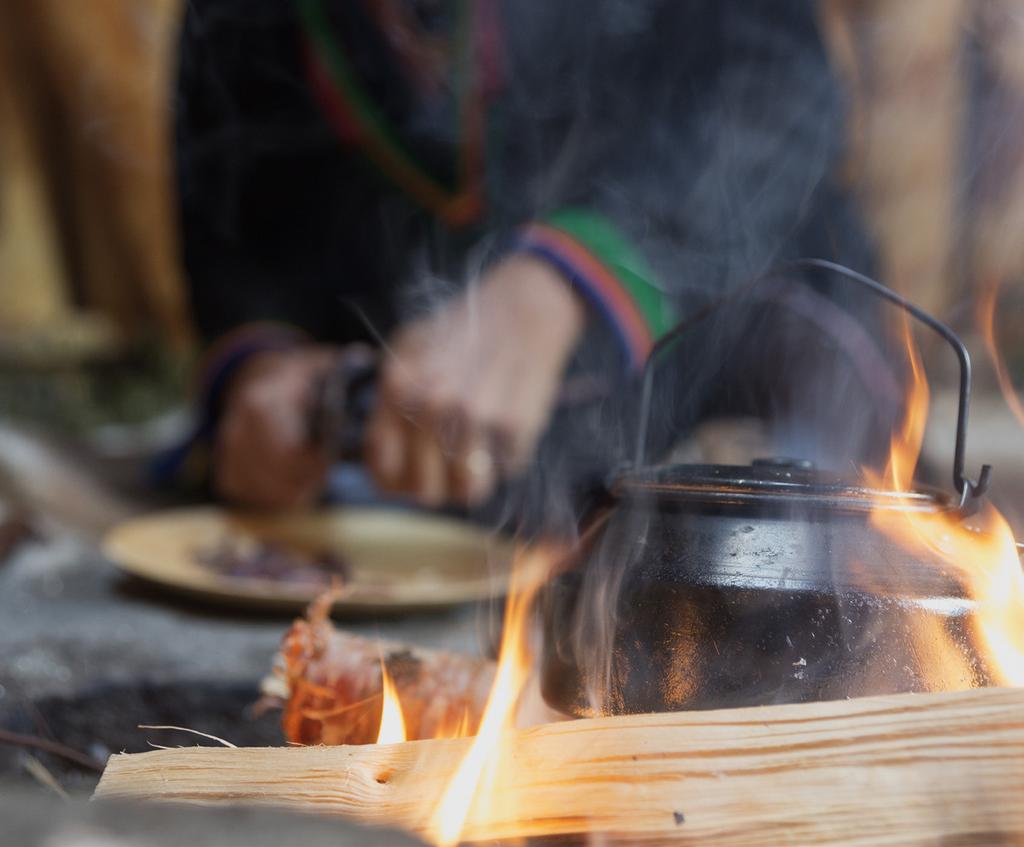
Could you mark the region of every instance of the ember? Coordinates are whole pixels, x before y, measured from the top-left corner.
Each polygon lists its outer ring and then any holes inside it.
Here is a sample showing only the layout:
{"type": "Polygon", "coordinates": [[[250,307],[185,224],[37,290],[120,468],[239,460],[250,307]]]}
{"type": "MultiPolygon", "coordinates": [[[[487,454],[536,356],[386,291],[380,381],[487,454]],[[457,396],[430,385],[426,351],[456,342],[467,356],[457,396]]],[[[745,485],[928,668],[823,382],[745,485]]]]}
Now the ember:
{"type": "Polygon", "coordinates": [[[382,736],[397,740],[399,720],[404,737],[411,739],[456,737],[473,733],[479,723],[494,675],[493,664],[483,659],[368,640],[334,629],[327,615],[333,595],[327,594],[312,607],[306,619],[297,620],[285,636],[275,666],[275,679],[265,686],[269,695],[284,702],[283,726],[289,742],[304,744],[367,744],[382,736]]]}

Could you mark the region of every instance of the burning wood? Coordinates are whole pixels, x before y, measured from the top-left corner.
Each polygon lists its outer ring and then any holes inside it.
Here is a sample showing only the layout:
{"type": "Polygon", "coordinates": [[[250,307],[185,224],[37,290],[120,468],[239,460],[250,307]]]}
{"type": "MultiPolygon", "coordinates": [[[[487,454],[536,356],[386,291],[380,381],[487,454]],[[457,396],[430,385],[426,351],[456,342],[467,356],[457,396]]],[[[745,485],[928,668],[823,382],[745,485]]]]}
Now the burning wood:
{"type": "MultiPolygon", "coordinates": [[[[574,833],[612,833],[606,842],[738,845],[892,843],[1017,843],[1024,831],[1024,691],[987,689],[960,693],[891,696],[801,705],[589,719],[546,725],[504,735],[502,763],[493,792],[472,804],[462,837],[470,841],[574,833]]],[[[112,756],[95,797],[201,803],[248,803],[342,815],[370,823],[397,824],[433,838],[431,819],[443,791],[471,745],[470,738],[388,745],[267,749],[187,748],[112,756]]]]}
{"type": "Polygon", "coordinates": [[[363,638],[334,629],[328,616],[331,595],[314,604],[307,619],[298,619],[285,636],[275,664],[275,679],[264,689],[284,705],[283,726],[287,739],[292,743],[337,745],[373,743],[378,737],[382,714],[383,668],[394,687],[408,739],[451,737],[473,733],[480,720],[494,676],[494,664],[484,659],[363,638]]]}

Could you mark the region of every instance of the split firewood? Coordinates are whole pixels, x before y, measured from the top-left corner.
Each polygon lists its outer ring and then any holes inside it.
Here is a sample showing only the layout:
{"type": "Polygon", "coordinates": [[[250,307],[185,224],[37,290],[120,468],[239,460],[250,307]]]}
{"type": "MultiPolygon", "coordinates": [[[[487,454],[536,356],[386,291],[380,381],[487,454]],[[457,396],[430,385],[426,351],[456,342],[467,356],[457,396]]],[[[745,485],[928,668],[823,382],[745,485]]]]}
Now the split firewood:
{"type": "MultiPolygon", "coordinates": [[[[470,841],[581,833],[606,833],[603,844],[771,845],[1024,844],[1024,690],[986,689],[953,693],[884,696],[843,701],[698,712],[597,718],[544,725],[507,734],[486,799],[471,806],[463,839],[470,841]]],[[[395,825],[430,836],[432,818],[442,794],[469,749],[471,738],[346,747],[245,748],[185,748],[112,756],[96,791],[96,798],[216,804],[256,804],[340,815],[369,823],[395,825]]]]}
{"type": "Polygon", "coordinates": [[[275,662],[274,678],[263,686],[265,693],[283,707],[283,729],[289,742],[332,745],[373,743],[377,738],[382,708],[382,666],[392,680],[400,702],[408,739],[436,738],[472,734],[479,723],[494,678],[494,664],[486,659],[364,638],[334,629],[328,614],[332,596],[326,596],[313,605],[307,618],[297,620],[286,634],[275,662]]]}

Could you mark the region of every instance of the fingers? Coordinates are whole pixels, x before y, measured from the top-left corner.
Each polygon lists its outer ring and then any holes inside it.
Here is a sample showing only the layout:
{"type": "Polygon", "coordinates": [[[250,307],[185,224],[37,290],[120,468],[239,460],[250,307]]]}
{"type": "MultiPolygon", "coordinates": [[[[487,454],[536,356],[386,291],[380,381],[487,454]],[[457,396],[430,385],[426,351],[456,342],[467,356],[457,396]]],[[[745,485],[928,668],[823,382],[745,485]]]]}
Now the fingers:
{"type": "Polygon", "coordinates": [[[451,464],[451,486],[456,497],[461,501],[473,505],[483,501],[493,490],[498,480],[498,469],[494,451],[487,438],[479,436],[467,442],[467,449],[454,458],[451,464]]]}
{"type": "Polygon", "coordinates": [[[401,367],[393,365],[382,374],[378,404],[371,421],[367,437],[367,462],[376,484],[385,491],[410,495],[424,505],[434,507],[459,499],[451,486],[452,426],[443,404],[437,402],[438,391],[426,391],[424,385],[409,381],[401,367]]]}
{"type": "Polygon", "coordinates": [[[484,499],[502,478],[525,467],[547,422],[566,363],[584,328],[585,310],[555,271],[541,261],[521,257],[499,263],[463,296],[441,306],[435,314],[404,329],[392,342],[390,358],[384,361],[377,408],[371,423],[367,458],[375,478],[383,489],[409,494],[432,506],[441,501],[471,503],[484,499]]]}
{"type": "Polygon", "coordinates": [[[501,453],[499,431],[472,398],[479,393],[467,382],[467,388],[456,390],[444,381],[435,381],[413,388],[402,378],[391,378],[385,373],[367,440],[367,461],[376,483],[385,491],[410,495],[423,505],[438,506],[446,503],[477,504],[492,492],[500,476],[501,453]]]}
{"type": "Polygon", "coordinates": [[[222,422],[215,453],[214,481],[218,492],[222,497],[238,504],[260,509],[296,509],[311,502],[322,488],[327,473],[328,459],[323,453],[304,444],[301,435],[292,431],[292,424],[278,419],[277,415],[261,415],[257,410],[247,409],[230,415],[222,422]]]}
{"type": "Polygon", "coordinates": [[[243,463],[227,461],[219,461],[215,469],[215,485],[220,496],[237,504],[255,509],[276,510],[289,510],[298,509],[311,503],[322,488],[323,480],[319,467],[286,474],[271,469],[273,462],[263,463],[243,463]]]}
{"type": "Polygon", "coordinates": [[[408,466],[409,475],[407,489],[411,491],[420,503],[429,507],[438,507],[454,499],[449,484],[448,459],[444,454],[435,432],[432,428],[412,426],[409,439],[411,443],[408,466]]]}
{"type": "Polygon", "coordinates": [[[329,467],[329,458],[325,449],[308,444],[306,412],[311,390],[317,376],[329,363],[321,351],[264,354],[239,374],[227,400],[217,433],[214,453],[213,484],[220,496],[237,504],[264,509],[293,509],[309,504],[322,489],[329,467]]]}
{"type": "Polygon", "coordinates": [[[560,373],[549,379],[528,368],[511,347],[488,351],[486,355],[449,356],[444,346],[429,350],[418,345],[396,348],[396,358],[384,364],[377,405],[368,435],[367,461],[376,482],[383,490],[412,496],[423,505],[436,506],[445,503],[476,505],[491,495],[500,480],[525,468],[545,425],[560,373]]]}
{"type": "Polygon", "coordinates": [[[400,490],[404,478],[406,439],[403,422],[395,412],[394,407],[384,395],[382,390],[369,424],[364,447],[366,454],[366,462],[376,485],[384,491],[393,491],[400,490]]]}

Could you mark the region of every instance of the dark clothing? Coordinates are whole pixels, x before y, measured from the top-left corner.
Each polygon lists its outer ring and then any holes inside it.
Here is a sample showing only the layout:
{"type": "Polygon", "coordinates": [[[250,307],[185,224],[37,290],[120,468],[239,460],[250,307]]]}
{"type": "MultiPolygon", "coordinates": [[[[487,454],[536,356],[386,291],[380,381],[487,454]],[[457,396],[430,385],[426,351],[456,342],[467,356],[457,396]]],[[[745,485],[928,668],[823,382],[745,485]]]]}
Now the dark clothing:
{"type": "MultiPolygon", "coordinates": [[[[795,0],[480,0],[476,3],[295,0],[191,0],[184,25],[177,106],[177,144],[185,259],[200,329],[211,340],[248,321],[285,321],[324,341],[372,340],[474,275],[498,254],[521,249],[551,261],[594,307],[587,347],[600,356],[615,345],[630,368],[641,365],[652,344],[674,321],[784,257],[815,254],[864,268],[867,251],[856,219],[831,177],[842,150],[842,102],[816,28],[813,4],[795,0]],[[373,147],[376,126],[441,186],[456,192],[474,102],[481,104],[483,128],[479,184],[469,185],[466,205],[435,208],[404,184],[386,139],[373,147]],[[381,9],[411,19],[428,48],[413,54],[449,56],[417,76],[376,15],[381,9]],[[459,33],[470,33],[467,52],[460,53],[459,33]]],[[[595,408],[581,415],[570,442],[588,444],[606,470],[621,458],[632,438],[624,426],[626,406],[595,408]]],[[[688,408],[711,409],[717,388],[703,381],[703,398],[687,398],[688,408]]],[[[857,304],[857,292],[818,286],[837,302],[857,304]]],[[[797,368],[785,378],[806,381],[797,368]]]]}
{"type": "MultiPolygon", "coordinates": [[[[410,304],[396,296],[433,277],[457,284],[519,227],[568,207],[583,207],[607,217],[651,267],[653,280],[676,305],[750,275],[784,252],[795,253],[806,221],[827,229],[824,218],[841,218],[814,252],[841,259],[846,221],[827,178],[841,147],[841,103],[815,27],[812,4],[782,0],[754,4],[740,0],[571,0],[499,3],[501,90],[488,93],[483,215],[465,227],[446,226],[381,176],[358,147],[339,138],[310,88],[299,4],[268,0],[190,0],[184,28],[177,110],[178,159],[186,262],[200,328],[210,340],[248,319],[288,320],[327,340],[367,336],[364,325],[342,301],[355,302],[385,334],[410,304]]],[[[394,69],[398,61],[358,14],[364,0],[330,4],[335,32],[404,145],[442,172],[455,140],[442,106],[419,102],[394,69]]]]}

